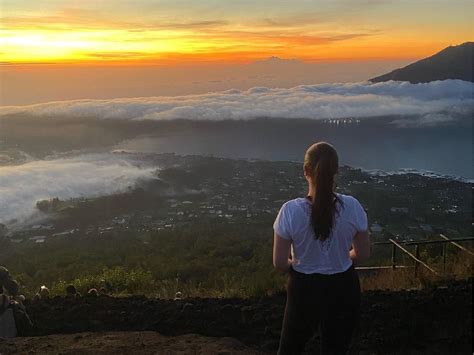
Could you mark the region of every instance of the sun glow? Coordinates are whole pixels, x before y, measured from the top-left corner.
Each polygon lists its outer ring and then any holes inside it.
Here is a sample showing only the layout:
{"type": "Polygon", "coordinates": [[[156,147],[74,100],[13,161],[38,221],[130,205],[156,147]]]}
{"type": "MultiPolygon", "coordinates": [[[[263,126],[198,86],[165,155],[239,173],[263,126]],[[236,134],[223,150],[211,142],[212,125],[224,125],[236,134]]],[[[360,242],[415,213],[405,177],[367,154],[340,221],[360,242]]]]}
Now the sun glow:
{"type": "MultiPolygon", "coordinates": [[[[376,51],[378,38],[377,37],[341,40],[337,44],[318,35],[305,36],[279,35],[272,33],[259,34],[242,32],[217,34],[197,33],[181,30],[177,31],[167,30],[132,31],[119,29],[109,30],[77,30],[73,31],[31,30],[0,30],[0,45],[2,49],[0,61],[4,63],[77,63],[140,61],[144,62],[163,61],[185,61],[189,59],[206,60],[245,61],[272,55],[297,57],[304,60],[333,59],[396,58],[401,56],[395,43],[391,50],[381,53],[376,51]],[[340,45],[348,41],[352,42],[350,48],[341,48],[340,45]]],[[[414,45],[410,55],[415,56],[433,52],[433,43],[428,43],[423,46],[414,45]]]]}
{"type": "Polygon", "coordinates": [[[88,30],[69,32],[20,30],[22,31],[0,31],[0,45],[2,49],[1,62],[25,63],[40,62],[110,61],[127,59],[132,60],[159,58],[167,53],[192,53],[210,49],[211,43],[190,41],[170,31],[157,33],[152,31],[145,34],[131,32],[124,30],[110,30],[92,31],[88,30]]]}
{"type": "Polygon", "coordinates": [[[462,1],[463,6],[455,7],[445,3],[434,6],[429,16],[420,16],[424,13],[416,10],[424,8],[422,2],[409,5],[371,2],[367,4],[319,1],[307,2],[295,0],[295,5],[275,0],[270,14],[267,7],[257,2],[203,1],[180,4],[163,0],[166,5],[152,4],[147,1],[93,1],[75,2],[73,8],[67,1],[57,0],[40,7],[32,1],[26,1],[6,2],[0,9],[0,62],[4,64],[48,63],[171,63],[193,61],[245,62],[272,56],[301,59],[307,61],[332,60],[402,59],[423,57],[452,44],[458,44],[470,39],[474,33],[467,15],[474,3],[462,1]]]}

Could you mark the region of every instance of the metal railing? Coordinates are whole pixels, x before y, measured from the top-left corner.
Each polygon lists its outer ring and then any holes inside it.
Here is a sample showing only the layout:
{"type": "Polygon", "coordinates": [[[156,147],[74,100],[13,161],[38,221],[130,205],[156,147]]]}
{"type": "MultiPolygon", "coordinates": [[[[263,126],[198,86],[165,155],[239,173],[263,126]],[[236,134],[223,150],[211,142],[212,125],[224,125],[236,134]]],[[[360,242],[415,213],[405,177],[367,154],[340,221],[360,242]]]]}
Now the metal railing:
{"type": "Polygon", "coordinates": [[[379,245],[391,245],[391,266],[378,266],[356,267],[357,270],[374,270],[391,269],[393,270],[407,268],[413,268],[415,276],[418,274],[420,265],[435,275],[441,274],[420,259],[420,245],[439,244],[443,244],[442,259],[443,257],[443,273],[446,273],[447,255],[447,245],[450,244],[454,246],[461,251],[473,257],[474,257],[474,253],[472,251],[461,245],[457,242],[474,241],[474,237],[451,239],[442,234],[438,235],[443,239],[441,240],[398,241],[391,238],[387,241],[372,243],[372,246],[379,245]],[[397,265],[397,250],[400,250],[414,260],[414,266],[397,265]],[[414,253],[410,252],[405,246],[411,246],[414,245],[415,249],[414,253]]]}

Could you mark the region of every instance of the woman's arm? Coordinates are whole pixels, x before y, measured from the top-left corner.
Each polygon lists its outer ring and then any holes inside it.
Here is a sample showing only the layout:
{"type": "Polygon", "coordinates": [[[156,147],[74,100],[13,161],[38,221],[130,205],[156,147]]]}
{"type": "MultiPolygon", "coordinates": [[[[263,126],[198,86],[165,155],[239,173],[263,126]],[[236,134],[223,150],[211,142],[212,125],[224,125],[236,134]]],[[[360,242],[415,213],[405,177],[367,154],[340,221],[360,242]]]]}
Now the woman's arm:
{"type": "Polygon", "coordinates": [[[352,260],[354,265],[358,265],[362,262],[366,260],[370,257],[370,239],[368,230],[362,232],[358,232],[353,239],[352,248],[350,251],[350,257],[352,260]]]}
{"type": "Polygon", "coordinates": [[[280,237],[277,233],[274,234],[273,255],[273,264],[275,268],[283,272],[288,272],[292,262],[290,258],[291,244],[291,240],[280,237]]]}

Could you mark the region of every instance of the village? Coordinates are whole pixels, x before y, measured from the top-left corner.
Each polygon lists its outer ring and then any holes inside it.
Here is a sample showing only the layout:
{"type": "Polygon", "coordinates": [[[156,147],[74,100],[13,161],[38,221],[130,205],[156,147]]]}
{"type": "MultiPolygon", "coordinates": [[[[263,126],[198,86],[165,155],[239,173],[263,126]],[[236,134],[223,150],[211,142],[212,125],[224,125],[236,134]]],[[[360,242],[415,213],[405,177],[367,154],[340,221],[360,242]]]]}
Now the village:
{"type": "MultiPolygon", "coordinates": [[[[155,156],[147,158],[159,163],[161,167],[157,172],[155,181],[119,194],[94,198],[81,198],[63,201],[54,197],[50,200],[38,201],[37,208],[44,216],[44,221],[11,231],[5,226],[0,227],[0,236],[7,237],[13,243],[31,243],[42,244],[54,238],[70,238],[74,237],[105,238],[110,235],[156,232],[167,230],[178,230],[183,226],[218,223],[234,228],[238,226],[267,223],[270,227],[281,205],[289,199],[304,196],[307,189],[300,163],[235,160],[199,156],[185,157],[155,156]]],[[[373,240],[379,241],[394,238],[412,240],[426,239],[440,232],[456,237],[470,233],[471,223],[471,206],[467,204],[465,196],[472,192],[472,184],[447,178],[426,176],[414,173],[398,174],[388,174],[369,172],[344,166],[340,170],[337,181],[337,192],[357,196],[368,213],[373,240]]]]}

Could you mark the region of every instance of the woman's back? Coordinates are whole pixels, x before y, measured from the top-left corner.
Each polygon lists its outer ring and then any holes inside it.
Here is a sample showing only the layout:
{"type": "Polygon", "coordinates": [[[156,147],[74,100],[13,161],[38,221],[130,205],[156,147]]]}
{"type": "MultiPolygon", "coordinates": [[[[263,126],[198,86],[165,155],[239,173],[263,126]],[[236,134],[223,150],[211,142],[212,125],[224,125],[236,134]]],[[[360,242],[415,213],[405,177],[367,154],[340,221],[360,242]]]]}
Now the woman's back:
{"type": "Polygon", "coordinates": [[[313,227],[311,223],[311,201],[307,198],[297,198],[284,203],[274,223],[275,232],[281,237],[292,241],[292,266],[294,270],[307,274],[317,273],[324,274],[333,274],[346,271],[352,264],[349,254],[353,239],[357,232],[367,231],[367,216],[359,201],[352,196],[336,193],[337,199],[335,221],[329,237],[324,240],[316,239],[313,227]]]}
{"type": "Polygon", "coordinates": [[[303,350],[306,342],[316,330],[320,328],[322,353],[343,354],[348,352],[353,332],[357,323],[360,303],[360,284],[354,265],[368,258],[370,254],[370,242],[367,230],[368,225],[366,213],[359,202],[352,196],[335,193],[335,178],[339,166],[337,153],[333,146],[325,142],[319,142],[309,147],[305,153],[303,168],[303,172],[308,184],[307,198],[296,198],[285,203],[280,210],[274,224],[273,264],[277,269],[288,273],[287,299],[278,354],[300,354],[303,350]]]}

